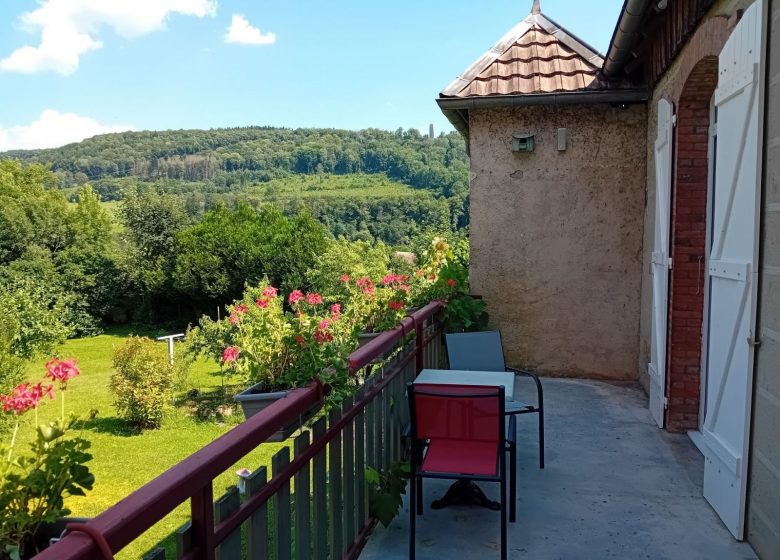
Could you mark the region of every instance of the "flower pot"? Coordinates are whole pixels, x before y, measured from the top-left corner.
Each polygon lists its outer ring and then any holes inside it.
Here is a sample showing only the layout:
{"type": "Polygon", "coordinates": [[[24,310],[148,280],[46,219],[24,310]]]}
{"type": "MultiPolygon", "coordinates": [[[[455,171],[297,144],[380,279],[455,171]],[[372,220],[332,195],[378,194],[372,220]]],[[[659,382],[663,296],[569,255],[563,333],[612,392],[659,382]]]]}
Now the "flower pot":
{"type": "Polygon", "coordinates": [[[65,530],[65,526],[70,523],[85,523],[92,518],[74,517],[63,517],[52,523],[46,523],[39,526],[34,536],[33,542],[35,550],[27,550],[31,547],[26,547],[26,551],[23,558],[32,558],[36,554],[57,542],[61,537],[65,530]]]}
{"type": "MultiPolygon", "coordinates": [[[[252,386],[235,396],[233,399],[241,404],[246,420],[275,402],[284,398],[288,395],[289,391],[285,390],[281,391],[268,392],[262,390],[263,382],[252,386]]],[[[321,409],[323,403],[319,402],[294,421],[287,425],[282,427],[269,438],[265,441],[274,442],[281,442],[286,440],[318,411],[321,409]]]]}

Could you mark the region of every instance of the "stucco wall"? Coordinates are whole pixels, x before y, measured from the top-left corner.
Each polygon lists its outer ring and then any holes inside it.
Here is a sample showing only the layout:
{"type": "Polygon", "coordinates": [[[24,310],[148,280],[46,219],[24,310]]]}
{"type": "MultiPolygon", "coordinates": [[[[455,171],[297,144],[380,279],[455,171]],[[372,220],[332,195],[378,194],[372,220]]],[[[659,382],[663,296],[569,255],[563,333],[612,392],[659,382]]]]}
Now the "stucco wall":
{"type": "Polygon", "coordinates": [[[761,345],[757,350],[752,438],[751,445],[749,498],[747,527],[749,540],[761,558],[780,558],[780,440],[777,435],[780,431],[780,0],[772,0],[770,14],[772,25],[769,37],[769,78],[766,96],[766,131],[761,246],[761,273],[758,316],[761,345]]]}
{"type": "Polygon", "coordinates": [[[655,172],[654,147],[657,131],[657,108],[659,100],[666,99],[672,102],[676,107],[688,77],[699,61],[708,56],[718,56],[730,33],[734,20],[730,19],[737,10],[746,8],[754,0],[719,0],[711,9],[696,32],[688,41],[667,71],[655,86],[647,107],[648,116],[647,139],[647,204],[645,214],[642,265],[641,313],[638,361],[639,379],[646,391],[648,390],[647,366],[650,360],[651,331],[652,323],[652,278],[649,265],[653,249],[655,210],[655,172]]]}
{"type": "Polygon", "coordinates": [[[548,374],[626,379],[636,379],[643,216],[645,203],[646,113],[643,104],[620,109],[604,105],[574,105],[472,110],[470,114],[471,150],[471,279],[473,291],[486,297],[492,324],[502,330],[508,363],[548,374]],[[537,149],[529,155],[511,152],[512,133],[535,133],[537,149]],[[566,152],[558,152],[557,128],[568,128],[569,145],[566,152]]]}

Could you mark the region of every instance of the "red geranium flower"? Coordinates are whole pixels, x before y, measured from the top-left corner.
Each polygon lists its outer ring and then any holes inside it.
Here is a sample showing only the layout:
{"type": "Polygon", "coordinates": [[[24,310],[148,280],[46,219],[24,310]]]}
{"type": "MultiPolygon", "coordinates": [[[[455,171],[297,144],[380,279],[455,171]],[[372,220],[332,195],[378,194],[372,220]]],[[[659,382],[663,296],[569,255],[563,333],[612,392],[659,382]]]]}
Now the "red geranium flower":
{"type": "Polygon", "coordinates": [[[389,308],[395,311],[400,311],[404,309],[405,305],[402,301],[393,300],[388,303],[389,308]]]}
{"type": "Polygon", "coordinates": [[[231,364],[237,361],[239,354],[239,350],[237,346],[232,346],[225,348],[222,354],[222,364],[231,364]]]}
{"type": "Polygon", "coordinates": [[[79,375],[80,371],[76,366],[76,361],[72,359],[62,360],[52,359],[46,364],[47,376],[48,377],[55,381],[59,381],[61,385],[65,385],[69,379],[73,378],[79,375]]]}
{"type": "Polygon", "coordinates": [[[448,286],[453,288],[457,286],[457,281],[453,279],[449,279],[448,278],[447,283],[448,286]]]}
{"type": "Polygon", "coordinates": [[[303,336],[299,334],[295,336],[296,343],[300,346],[302,346],[305,344],[305,340],[303,336]]]}
{"type": "Polygon", "coordinates": [[[304,299],[304,295],[302,291],[298,290],[295,290],[290,293],[289,298],[289,302],[290,304],[294,304],[304,299]]]}
{"type": "Polygon", "coordinates": [[[306,296],[306,302],[310,305],[318,305],[323,303],[323,299],[321,295],[318,293],[311,293],[306,296]]]}
{"type": "Polygon", "coordinates": [[[232,325],[236,325],[240,324],[240,317],[237,313],[232,313],[229,317],[229,323],[232,325]]]}
{"type": "Polygon", "coordinates": [[[332,314],[335,319],[336,319],[340,316],[341,312],[341,305],[338,303],[334,303],[330,308],[332,314]]]}
{"type": "Polygon", "coordinates": [[[245,304],[239,304],[234,306],[234,313],[240,316],[241,315],[245,314],[248,310],[248,306],[245,304]]]}
{"type": "Polygon", "coordinates": [[[332,333],[323,330],[318,329],[315,331],[314,338],[317,343],[322,344],[332,341],[333,337],[332,333]]]}
{"type": "Polygon", "coordinates": [[[260,309],[264,309],[268,307],[269,302],[267,299],[259,298],[256,303],[257,305],[260,309]]]}
{"type": "Polygon", "coordinates": [[[341,282],[348,283],[351,281],[351,277],[347,274],[342,274],[339,279],[341,282]]]}

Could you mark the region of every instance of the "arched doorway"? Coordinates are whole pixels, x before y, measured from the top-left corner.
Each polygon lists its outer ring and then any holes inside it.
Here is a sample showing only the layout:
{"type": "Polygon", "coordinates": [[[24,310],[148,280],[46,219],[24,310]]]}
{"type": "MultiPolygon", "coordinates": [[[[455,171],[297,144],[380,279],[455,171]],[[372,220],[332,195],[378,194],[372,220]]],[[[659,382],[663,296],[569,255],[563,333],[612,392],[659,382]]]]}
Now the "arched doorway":
{"type": "Polygon", "coordinates": [[[708,198],[712,177],[712,156],[715,139],[711,102],[718,80],[718,57],[710,56],[699,61],[688,76],[677,105],[677,114],[671,224],[671,248],[672,268],[670,273],[667,383],[666,392],[668,400],[666,426],[669,431],[679,432],[699,429],[702,382],[702,351],[708,246],[708,198]]]}

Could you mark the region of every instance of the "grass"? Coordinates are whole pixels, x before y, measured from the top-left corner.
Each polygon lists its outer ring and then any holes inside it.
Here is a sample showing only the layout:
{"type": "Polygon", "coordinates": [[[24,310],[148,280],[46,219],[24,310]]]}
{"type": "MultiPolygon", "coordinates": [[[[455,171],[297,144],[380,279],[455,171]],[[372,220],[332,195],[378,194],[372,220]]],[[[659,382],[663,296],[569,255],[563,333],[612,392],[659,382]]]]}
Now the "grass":
{"type": "MultiPolygon", "coordinates": [[[[66,409],[85,419],[96,411],[95,419],[83,421],[82,435],[91,441],[93,458],[89,465],[96,479],[93,490],[85,496],[69,499],[67,505],[75,516],[91,517],[100,513],[189,455],[218,438],[243,419],[240,411],[223,421],[197,419],[186,407],[172,408],[160,429],[137,433],[117,417],[109,384],[113,351],[130,334],[153,336],[169,333],[123,329],[110,329],[101,336],[66,341],[58,351],[62,358],[76,358],[82,375],[71,381],[67,391],[66,409]]],[[[175,555],[174,531],[189,519],[189,502],[185,503],[117,555],[119,559],[140,558],[157,545],[165,546],[169,558],[175,555]]],[[[240,467],[254,468],[270,464],[270,458],[282,444],[264,444],[214,481],[214,493],[217,498],[236,481],[235,471],[240,467]]],[[[223,384],[218,366],[212,362],[198,361],[191,368],[183,393],[194,388],[203,393],[217,392],[223,384]]],[[[58,402],[41,405],[40,421],[45,422],[58,416],[60,408],[58,402]]],[[[37,362],[29,366],[29,378],[36,381],[44,373],[43,362],[37,362]]],[[[20,433],[20,442],[32,434],[32,426],[27,425],[20,433]]]]}
{"type": "Polygon", "coordinates": [[[293,198],[332,197],[367,198],[418,196],[421,191],[392,180],[381,174],[351,174],[349,175],[298,175],[277,179],[248,188],[246,192],[280,199],[293,198]]]}

